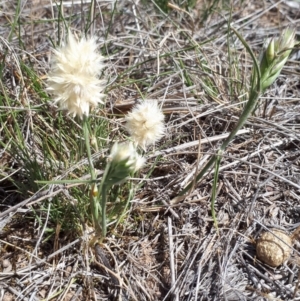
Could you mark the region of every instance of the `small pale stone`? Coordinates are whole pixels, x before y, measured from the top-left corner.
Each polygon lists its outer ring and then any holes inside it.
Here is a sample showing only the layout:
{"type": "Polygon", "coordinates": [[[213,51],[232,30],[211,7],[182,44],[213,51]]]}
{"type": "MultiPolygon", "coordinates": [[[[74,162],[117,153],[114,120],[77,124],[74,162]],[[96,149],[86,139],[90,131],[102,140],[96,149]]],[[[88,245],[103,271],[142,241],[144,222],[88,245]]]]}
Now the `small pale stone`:
{"type": "Polygon", "coordinates": [[[1,263],[3,270],[3,272],[8,272],[12,271],[12,266],[11,262],[7,259],[4,259],[1,263]]]}
{"type": "Polygon", "coordinates": [[[64,299],[66,301],[71,301],[74,295],[74,293],[70,292],[68,292],[64,299]]]}
{"type": "Polygon", "coordinates": [[[13,301],[14,300],[13,295],[10,294],[6,292],[3,297],[4,298],[0,300],[4,301],[13,301]]]}
{"type": "Polygon", "coordinates": [[[9,267],[11,264],[9,260],[5,259],[2,261],[2,266],[4,269],[9,267]]]}
{"type": "Polygon", "coordinates": [[[65,277],[69,277],[71,272],[72,272],[72,266],[67,266],[65,270],[64,275],[65,277]]]}
{"type": "Polygon", "coordinates": [[[282,264],[290,257],[292,242],[291,238],[283,232],[279,230],[274,229],[269,232],[265,232],[261,235],[257,241],[256,247],[257,257],[263,262],[273,267],[276,267],[282,264]],[[280,239],[276,238],[279,237],[280,239]]]}

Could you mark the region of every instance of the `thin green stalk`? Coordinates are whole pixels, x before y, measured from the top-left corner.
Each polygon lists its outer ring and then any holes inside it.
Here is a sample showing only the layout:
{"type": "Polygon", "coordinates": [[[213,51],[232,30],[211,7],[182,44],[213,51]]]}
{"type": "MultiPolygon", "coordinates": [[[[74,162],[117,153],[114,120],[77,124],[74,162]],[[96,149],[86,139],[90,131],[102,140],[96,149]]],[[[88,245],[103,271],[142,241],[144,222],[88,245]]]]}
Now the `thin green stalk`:
{"type": "Polygon", "coordinates": [[[217,194],[217,186],[218,182],[219,168],[222,156],[222,152],[223,151],[219,150],[216,160],[215,165],[215,171],[213,185],[212,189],[211,208],[212,217],[214,222],[214,224],[218,233],[218,225],[216,216],[215,211],[215,202],[217,194]]]}
{"type": "MultiPolygon", "coordinates": [[[[249,46],[243,38],[232,28],[234,32],[238,37],[245,47],[253,59],[255,71],[255,79],[253,75],[249,99],[235,127],[227,138],[220,147],[219,151],[223,152],[231,141],[235,136],[236,134],[245,123],[248,117],[252,112],[256,106],[259,96],[261,92],[261,85],[260,80],[261,76],[259,66],[254,54],[249,46]]],[[[213,165],[216,161],[220,155],[218,151],[218,155],[214,154],[201,171],[192,182],[183,189],[179,195],[182,196],[184,195],[193,187],[194,183],[199,181],[204,175],[213,165]]],[[[211,200],[214,202],[214,199],[211,200]]]]}
{"type": "MultiPolygon", "coordinates": [[[[242,126],[243,126],[246,121],[248,117],[256,106],[259,94],[259,91],[252,90],[254,91],[251,95],[251,97],[247,103],[242,114],[239,119],[237,124],[230,134],[220,147],[220,151],[224,151],[228,145],[242,126]]],[[[212,166],[214,164],[218,157],[218,155],[213,155],[211,158],[201,171],[192,182],[181,191],[180,196],[181,196],[187,193],[192,187],[194,183],[199,181],[204,175],[212,166]]]]}
{"type": "MultiPolygon", "coordinates": [[[[106,184],[108,174],[110,169],[111,163],[108,161],[104,172],[100,186],[100,193],[99,197],[100,197],[101,211],[101,223],[102,239],[106,237],[107,231],[107,226],[106,211],[107,195],[108,189],[112,186],[106,184]]],[[[97,204],[99,204],[99,198],[98,200],[97,204]]],[[[99,218],[97,221],[97,225],[99,220],[99,218]]]]}
{"type": "MultiPolygon", "coordinates": [[[[96,181],[96,175],[95,170],[93,164],[91,152],[90,141],[88,123],[88,119],[85,115],[83,121],[83,128],[84,136],[86,147],[87,154],[91,179],[93,182],[96,181]]],[[[94,226],[97,232],[100,230],[98,222],[99,218],[98,204],[97,199],[96,188],[96,184],[92,184],[92,189],[90,195],[90,205],[92,213],[93,223],[94,226]]]]}
{"type": "Polygon", "coordinates": [[[260,94],[264,92],[276,79],[280,73],[291,51],[295,44],[295,30],[286,29],[277,40],[272,39],[262,54],[259,65],[251,49],[244,39],[232,28],[233,31],[243,44],[251,56],[254,64],[254,68],[252,72],[251,82],[251,86],[249,94],[249,99],[235,127],[227,138],[222,144],[217,154],[213,155],[211,158],[201,171],[196,177],[180,194],[180,196],[185,196],[185,193],[189,191],[193,187],[194,183],[199,181],[204,175],[213,165],[215,162],[215,172],[212,193],[211,206],[214,223],[217,228],[217,222],[214,207],[216,196],[220,162],[221,162],[221,156],[223,152],[235,136],[238,131],[245,123],[249,115],[255,110],[260,94]]]}
{"type": "Polygon", "coordinates": [[[85,141],[87,154],[89,166],[91,176],[92,180],[95,180],[96,178],[95,170],[93,166],[92,155],[91,156],[90,140],[89,133],[88,122],[88,118],[85,116],[84,115],[83,124],[84,137],[85,141]]]}
{"type": "Polygon", "coordinates": [[[102,185],[101,192],[101,206],[102,218],[101,222],[102,228],[102,238],[105,238],[107,233],[107,229],[106,212],[107,195],[107,191],[108,189],[106,185],[102,185]]]}
{"type": "Polygon", "coordinates": [[[127,199],[125,205],[122,210],[122,211],[121,215],[120,213],[117,222],[115,224],[114,228],[116,228],[124,218],[126,212],[131,200],[133,199],[135,192],[136,189],[134,187],[132,182],[129,182],[129,193],[127,197],[127,199]]]}
{"type": "MultiPolygon", "coordinates": [[[[117,141],[113,146],[111,150],[110,154],[107,160],[107,164],[101,181],[100,188],[100,195],[97,197],[100,198],[101,216],[102,241],[106,237],[107,231],[106,206],[107,202],[107,198],[109,190],[115,185],[119,185],[125,181],[129,175],[141,168],[145,161],[137,152],[136,148],[132,142],[118,143],[117,141]]],[[[110,199],[114,200],[114,197],[110,195],[110,199]]]]}
{"type": "MultiPolygon", "coordinates": [[[[21,0],[18,0],[16,6],[16,7],[15,11],[14,16],[15,14],[14,19],[11,25],[11,30],[7,39],[9,43],[10,42],[11,42],[17,25],[19,22],[20,15],[21,9],[21,0]]],[[[19,37],[19,43],[21,40],[20,35],[19,37]]]]}

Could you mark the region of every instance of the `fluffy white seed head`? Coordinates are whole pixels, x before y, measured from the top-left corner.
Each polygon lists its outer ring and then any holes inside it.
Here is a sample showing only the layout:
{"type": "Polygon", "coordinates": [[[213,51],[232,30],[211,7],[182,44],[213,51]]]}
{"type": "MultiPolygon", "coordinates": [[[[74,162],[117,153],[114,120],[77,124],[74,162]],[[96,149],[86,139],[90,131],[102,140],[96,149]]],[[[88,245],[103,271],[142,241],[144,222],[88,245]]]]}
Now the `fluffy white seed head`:
{"type": "Polygon", "coordinates": [[[138,154],[137,151],[132,142],[118,143],[117,141],[113,146],[110,153],[109,160],[110,161],[117,167],[113,168],[116,170],[119,168],[122,169],[127,169],[128,171],[123,170],[119,170],[118,173],[121,174],[126,174],[132,172],[134,172],[142,168],[145,163],[145,158],[138,154]]]}
{"type": "Polygon", "coordinates": [[[126,124],[126,128],[135,143],[145,149],[149,145],[153,144],[163,137],[165,129],[164,116],[161,110],[158,105],[157,101],[145,100],[136,105],[130,113],[125,117],[127,122],[126,124]]]}
{"type": "Polygon", "coordinates": [[[109,158],[111,162],[121,162],[127,160],[129,160],[131,156],[135,154],[135,152],[136,152],[133,144],[131,143],[121,143],[115,142],[111,150],[109,158]]]}
{"type": "Polygon", "coordinates": [[[56,50],[54,50],[51,69],[48,76],[48,89],[55,97],[55,103],[59,103],[61,108],[66,110],[74,117],[78,115],[81,119],[83,115],[89,116],[90,107],[96,107],[99,103],[103,103],[102,99],[104,95],[100,93],[105,89],[105,82],[97,77],[105,65],[103,63],[104,57],[97,52],[97,46],[95,38],[84,39],[78,40],[69,32],[67,44],[56,50]]]}
{"type": "Polygon", "coordinates": [[[139,170],[145,165],[146,159],[142,156],[138,154],[136,154],[135,162],[134,167],[134,171],[138,171],[139,170]]]}

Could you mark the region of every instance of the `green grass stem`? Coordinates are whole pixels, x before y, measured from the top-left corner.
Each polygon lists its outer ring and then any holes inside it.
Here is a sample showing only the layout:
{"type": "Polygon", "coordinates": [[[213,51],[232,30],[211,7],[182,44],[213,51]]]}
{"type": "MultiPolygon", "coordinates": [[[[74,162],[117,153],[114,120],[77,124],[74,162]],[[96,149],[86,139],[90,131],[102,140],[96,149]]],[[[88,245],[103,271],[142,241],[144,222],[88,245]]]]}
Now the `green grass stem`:
{"type": "Polygon", "coordinates": [[[214,206],[216,197],[217,183],[218,179],[219,167],[221,160],[221,155],[225,150],[229,144],[234,138],[236,134],[243,126],[249,116],[255,108],[261,92],[261,76],[259,66],[254,54],[251,49],[247,43],[240,35],[237,31],[232,28],[232,30],[237,36],[243,44],[249,53],[253,61],[254,65],[254,69],[253,76],[251,80],[251,86],[250,90],[249,99],[245,106],[243,111],[235,127],[227,138],[223,143],[219,149],[218,153],[213,155],[201,171],[181,192],[178,196],[184,196],[194,185],[194,183],[198,182],[213,165],[215,164],[214,182],[212,191],[211,206],[214,223],[217,228],[217,223],[216,219],[214,206]]]}

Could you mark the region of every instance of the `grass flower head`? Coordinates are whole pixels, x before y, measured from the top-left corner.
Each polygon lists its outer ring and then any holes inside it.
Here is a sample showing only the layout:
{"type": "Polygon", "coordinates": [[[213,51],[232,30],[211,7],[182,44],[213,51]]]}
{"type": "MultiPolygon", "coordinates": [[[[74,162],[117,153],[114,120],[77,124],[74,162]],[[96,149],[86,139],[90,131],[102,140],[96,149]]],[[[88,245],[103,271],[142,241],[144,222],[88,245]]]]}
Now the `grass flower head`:
{"type": "Polygon", "coordinates": [[[296,42],[295,37],[295,30],[292,30],[288,28],[284,30],[278,38],[267,40],[264,51],[262,53],[260,62],[261,80],[262,90],[265,91],[276,79],[279,75],[289,56],[296,42]]]}
{"type": "Polygon", "coordinates": [[[132,142],[120,143],[116,142],[113,146],[109,157],[109,161],[111,161],[113,165],[125,166],[123,167],[128,170],[128,174],[132,172],[134,172],[138,170],[143,166],[145,162],[145,158],[144,158],[137,153],[137,151],[132,142]]]}
{"type": "Polygon", "coordinates": [[[145,158],[138,154],[136,149],[133,143],[131,142],[120,143],[116,142],[113,146],[111,150],[110,154],[108,158],[109,163],[109,167],[107,173],[106,178],[104,181],[105,185],[110,186],[122,183],[131,173],[135,172],[141,168],[145,162],[145,158]]]}
{"type": "Polygon", "coordinates": [[[97,45],[94,37],[86,39],[77,40],[69,31],[68,39],[68,43],[60,48],[54,51],[51,69],[48,76],[48,90],[55,95],[55,103],[59,103],[61,108],[66,110],[74,117],[78,115],[81,119],[83,115],[89,116],[90,107],[96,107],[99,103],[103,103],[101,99],[104,95],[100,93],[104,90],[105,85],[104,81],[99,79],[99,74],[105,65],[103,63],[104,57],[97,52],[97,45]]]}
{"type": "Polygon", "coordinates": [[[136,105],[130,113],[126,117],[126,128],[129,133],[134,141],[140,146],[145,149],[146,146],[153,144],[163,137],[165,129],[164,116],[156,101],[145,100],[136,105]]]}
{"type": "Polygon", "coordinates": [[[139,169],[143,166],[145,162],[145,158],[139,155],[133,143],[131,142],[120,143],[116,142],[113,146],[111,150],[101,183],[101,211],[102,219],[101,223],[102,231],[102,236],[105,237],[107,232],[106,211],[106,206],[108,191],[113,185],[117,185],[123,183],[127,178],[131,174],[139,169]]]}

